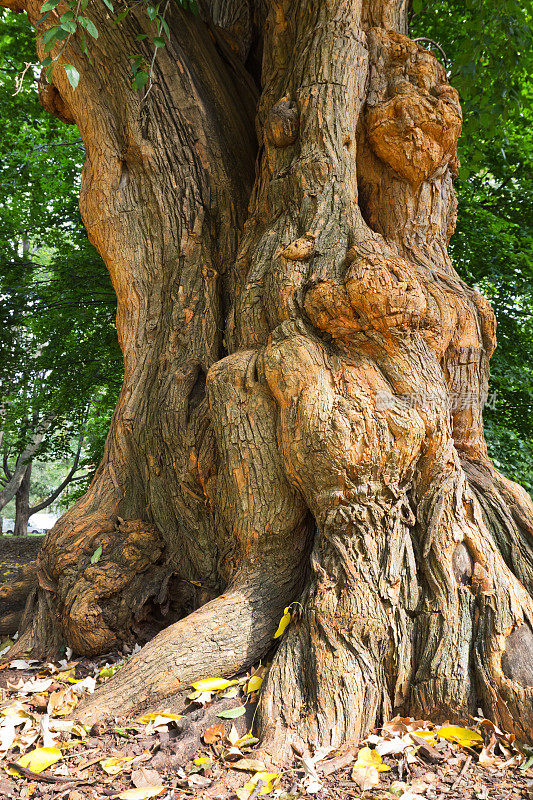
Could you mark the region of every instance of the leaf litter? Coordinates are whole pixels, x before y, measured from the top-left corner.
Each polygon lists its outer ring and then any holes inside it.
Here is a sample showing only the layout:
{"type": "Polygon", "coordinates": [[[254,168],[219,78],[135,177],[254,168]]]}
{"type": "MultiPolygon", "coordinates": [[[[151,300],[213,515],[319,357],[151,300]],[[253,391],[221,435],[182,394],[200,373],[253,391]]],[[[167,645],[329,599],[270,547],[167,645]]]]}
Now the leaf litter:
{"type": "Polygon", "coordinates": [[[349,744],[338,750],[328,747],[306,755],[295,752],[293,764],[278,772],[270,771],[261,753],[254,753],[260,743],[251,731],[256,705],[269,667],[262,665],[231,680],[215,676],[194,683],[184,694],[182,715],[164,707],[130,720],[107,719],[90,728],[75,719],[77,704],[115,673],[127,660],[122,653],[109,654],[96,660],[74,659],[69,651],[59,664],[18,659],[0,670],[0,799],[49,800],[145,800],[154,797],[170,800],[206,797],[215,800],[255,800],[266,795],[274,800],[296,800],[301,797],[390,800],[464,800],[533,800],[533,751],[517,743],[514,738],[481,716],[465,720],[463,725],[443,724],[397,716],[372,732],[359,746],[349,744]]]}

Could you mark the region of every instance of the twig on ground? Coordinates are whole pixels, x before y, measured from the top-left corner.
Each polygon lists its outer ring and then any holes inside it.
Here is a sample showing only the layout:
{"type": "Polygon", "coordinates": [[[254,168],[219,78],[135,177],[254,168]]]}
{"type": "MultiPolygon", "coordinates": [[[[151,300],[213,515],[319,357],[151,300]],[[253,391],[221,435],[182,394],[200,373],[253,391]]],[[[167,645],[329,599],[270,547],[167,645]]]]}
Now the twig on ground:
{"type": "Polygon", "coordinates": [[[467,771],[472,761],[472,756],[468,755],[456,779],[452,785],[450,791],[455,790],[459,784],[461,780],[467,771]]]}

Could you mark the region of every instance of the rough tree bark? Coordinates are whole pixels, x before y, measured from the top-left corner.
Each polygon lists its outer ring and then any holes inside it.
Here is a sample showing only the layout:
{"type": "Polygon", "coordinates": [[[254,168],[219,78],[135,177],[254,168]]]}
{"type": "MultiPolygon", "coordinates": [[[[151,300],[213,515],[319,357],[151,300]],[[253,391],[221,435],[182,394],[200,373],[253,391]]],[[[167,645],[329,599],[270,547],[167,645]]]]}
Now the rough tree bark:
{"type": "MultiPolygon", "coordinates": [[[[74,92],[61,69],[41,91],[45,107],[78,125],[87,150],[80,201],[84,224],[109,268],[118,299],[117,326],[125,362],[125,379],[100,468],[87,494],[61,519],[47,537],[37,567],[38,584],[27,601],[17,650],[49,655],[65,641],[79,654],[93,654],[147,632],[157,607],[168,623],[90,702],[86,719],[169,703],[192,680],[242,669],[266,653],[284,605],[298,600],[301,612],[282,639],[261,698],[259,720],[265,748],[280,760],[294,743],[304,750],[356,738],[394,711],[457,719],[478,708],[524,739],[533,733],[532,503],[524,491],[498,474],[488,458],[482,429],[482,408],[495,341],[495,320],[486,299],[459,280],[446,253],[457,210],[453,187],[461,114],[458,99],[435,56],[407,37],[406,0],[265,0],[211,0],[202,5],[203,21],[168,5],[171,42],[157,55],[153,85],[145,97],[129,88],[129,56],[140,48],[134,39],[147,25],[139,11],[115,27],[98,0],[88,8],[101,33],[88,65],[74,38],[61,58],[76,65],[82,79],[74,92]],[[99,545],[104,551],[95,565],[89,559],[99,545]]],[[[41,0],[7,0],[36,20],[41,0]]]]}
{"type": "Polygon", "coordinates": [[[14,530],[14,536],[22,537],[28,535],[28,525],[30,514],[30,494],[32,466],[31,461],[27,467],[20,485],[15,497],[15,504],[16,508],[14,530]]]}

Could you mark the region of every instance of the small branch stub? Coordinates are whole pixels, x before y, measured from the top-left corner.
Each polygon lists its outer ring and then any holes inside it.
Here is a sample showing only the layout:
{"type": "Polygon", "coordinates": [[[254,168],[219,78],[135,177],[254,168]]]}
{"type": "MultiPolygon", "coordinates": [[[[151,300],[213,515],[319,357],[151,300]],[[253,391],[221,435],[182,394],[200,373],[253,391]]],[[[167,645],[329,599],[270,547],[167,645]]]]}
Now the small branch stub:
{"type": "Polygon", "coordinates": [[[266,123],[266,134],[269,141],[277,148],[282,148],[290,146],[297,140],[299,131],[299,116],[297,107],[292,101],[285,99],[274,106],[269,112],[266,123]]]}

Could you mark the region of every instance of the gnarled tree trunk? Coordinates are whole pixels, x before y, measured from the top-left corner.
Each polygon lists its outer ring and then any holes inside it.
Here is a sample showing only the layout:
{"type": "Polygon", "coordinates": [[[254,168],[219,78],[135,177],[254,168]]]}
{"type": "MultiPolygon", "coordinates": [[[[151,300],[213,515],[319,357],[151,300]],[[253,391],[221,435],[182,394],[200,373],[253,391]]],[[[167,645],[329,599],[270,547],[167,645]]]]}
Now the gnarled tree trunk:
{"type": "MultiPolygon", "coordinates": [[[[456,203],[452,185],[461,117],[458,99],[435,56],[407,37],[405,0],[208,0],[199,19],[169,5],[170,42],[156,57],[152,87],[145,97],[129,88],[129,57],[141,47],[134,39],[147,25],[139,9],[115,27],[98,0],[87,10],[101,32],[89,65],[73,38],[60,60],[75,64],[82,77],[75,92],[57,67],[53,86],[42,86],[45,106],[78,125],[87,150],[79,203],[88,233],[108,265],[118,298],[117,327],[124,355],[125,379],[101,465],[87,494],[59,521],[47,537],[37,566],[38,584],[28,599],[18,649],[45,655],[65,641],[78,653],[95,653],[169,623],[94,698],[85,715],[124,714],[165,702],[190,681],[215,674],[229,675],[266,653],[284,606],[298,600],[301,612],[282,639],[261,698],[259,720],[265,747],[282,759],[293,742],[305,749],[358,737],[394,710],[457,719],[480,706],[491,717],[526,739],[532,735],[532,503],[525,492],[498,474],[487,457],[481,418],[495,336],[494,316],[486,300],[458,279],[445,249],[454,228],[456,203]]],[[[33,22],[40,2],[23,0],[33,22]]]]}

